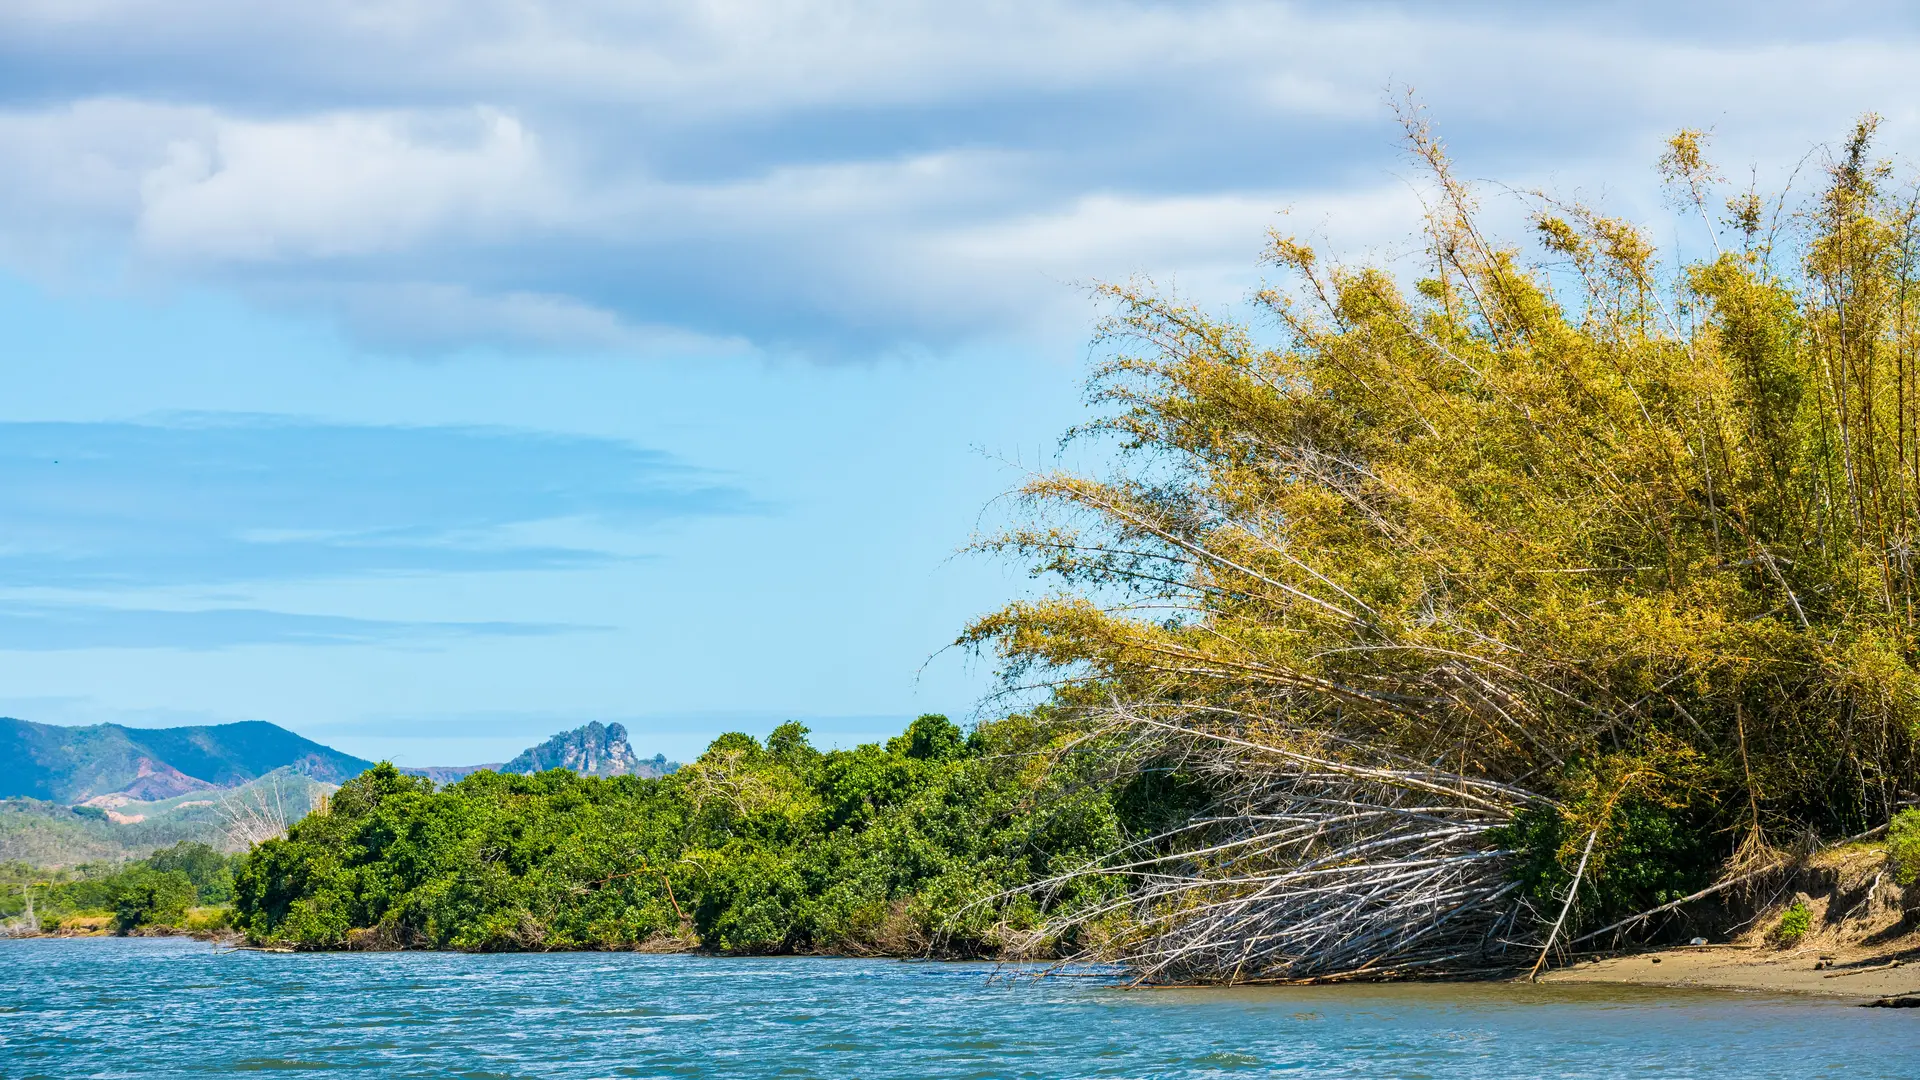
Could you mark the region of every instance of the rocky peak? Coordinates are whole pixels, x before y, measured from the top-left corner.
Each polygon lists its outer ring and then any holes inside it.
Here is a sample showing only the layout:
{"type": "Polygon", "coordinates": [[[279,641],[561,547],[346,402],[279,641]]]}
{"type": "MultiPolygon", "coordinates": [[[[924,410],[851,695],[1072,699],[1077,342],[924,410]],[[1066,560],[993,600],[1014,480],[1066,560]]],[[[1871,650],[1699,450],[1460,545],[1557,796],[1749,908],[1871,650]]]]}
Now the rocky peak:
{"type": "Polygon", "coordinates": [[[528,774],[555,768],[566,768],[584,775],[615,776],[647,773],[629,745],[626,729],[619,722],[603,725],[596,721],[574,730],[557,734],[541,745],[528,749],[500,768],[500,772],[528,774]]]}

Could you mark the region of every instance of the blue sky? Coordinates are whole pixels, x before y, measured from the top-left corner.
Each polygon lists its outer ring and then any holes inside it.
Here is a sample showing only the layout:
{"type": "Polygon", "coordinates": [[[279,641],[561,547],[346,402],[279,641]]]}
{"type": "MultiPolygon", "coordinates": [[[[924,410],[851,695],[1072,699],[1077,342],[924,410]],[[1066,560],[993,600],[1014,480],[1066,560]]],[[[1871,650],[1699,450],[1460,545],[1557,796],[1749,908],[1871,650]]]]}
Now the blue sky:
{"type": "Polygon", "coordinates": [[[1778,178],[1868,108],[1886,116],[1882,148],[1914,160],[1916,23],[1901,5],[1673,4],[894,3],[250,3],[234,0],[16,0],[0,10],[0,712],[48,722],[164,724],[266,718],[355,753],[426,765],[495,760],[588,718],[626,722],[639,752],[688,757],[719,731],[801,719],[838,744],[887,733],[921,710],[977,716],[992,670],[946,647],[967,618],[1028,587],[1018,570],[954,553],[1003,512],[995,500],[1079,421],[1093,281],[1145,274],[1222,309],[1256,287],[1263,230],[1283,223],[1350,257],[1401,257],[1420,209],[1387,104],[1396,85],[1416,89],[1470,176],[1584,195],[1651,223],[1664,214],[1650,167],[1667,132],[1708,126],[1727,170],[1778,178]]]}

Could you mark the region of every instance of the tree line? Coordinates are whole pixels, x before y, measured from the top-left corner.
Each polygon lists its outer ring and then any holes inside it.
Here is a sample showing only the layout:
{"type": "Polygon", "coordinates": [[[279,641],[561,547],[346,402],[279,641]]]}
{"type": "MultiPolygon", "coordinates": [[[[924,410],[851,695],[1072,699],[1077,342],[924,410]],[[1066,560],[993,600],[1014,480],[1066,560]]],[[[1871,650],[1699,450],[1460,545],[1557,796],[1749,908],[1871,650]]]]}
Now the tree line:
{"type": "MultiPolygon", "coordinates": [[[[1044,905],[1030,897],[1007,903],[1007,890],[1085,863],[1113,847],[1159,809],[1146,785],[1119,786],[1057,766],[1072,733],[1041,711],[963,731],[943,716],[924,715],[887,743],[821,752],[798,723],[783,724],[763,742],[739,733],[722,735],[695,761],[664,777],[583,777],[561,769],[525,776],[480,772],[441,788],[383,764],[344,784],[324,807],[248,854],[235,877],[235,924],[256,940],[305,948],[410,947],[486,950],[704,948],[735,952],[821,951],[848,954],[1002,955],[1034,946],[1044,905]]],[[[1109,886],[1078,882],[1053,901],[1070,903],[1109,886]]]]}
{"type": "Polygon", "coordinates": [[[234,898],[234,868],[243,857],[224,853],[200,841],[181,841],[141,859],[123,863],[88,863],[67,871],[51,872],[21,862],[0,866],[0,916],[20,930],[52,930],[77,917],[122,935],[158,928],[199,931],[218,930],[226,926],[227,911],[234,898]],[[24,925],[30,911],[34,926],[24,925]]]}

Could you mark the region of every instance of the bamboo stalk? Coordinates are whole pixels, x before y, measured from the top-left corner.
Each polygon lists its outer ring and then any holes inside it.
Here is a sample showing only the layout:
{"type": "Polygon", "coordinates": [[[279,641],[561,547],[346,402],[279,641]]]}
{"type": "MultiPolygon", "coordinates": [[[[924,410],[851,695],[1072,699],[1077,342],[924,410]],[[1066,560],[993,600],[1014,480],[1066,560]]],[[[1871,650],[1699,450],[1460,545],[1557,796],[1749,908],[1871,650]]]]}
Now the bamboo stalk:
{"type": "Polygon", "coordinates": [[[1598,833],[1597,828],[1590,833],[1561,911],[1540,951],[1539,955],[1529,973],[1529,981],[1537,981],[1539,972],[1546,961],[1550,951],[1563,926],[1572,906],[1598,833]]]}

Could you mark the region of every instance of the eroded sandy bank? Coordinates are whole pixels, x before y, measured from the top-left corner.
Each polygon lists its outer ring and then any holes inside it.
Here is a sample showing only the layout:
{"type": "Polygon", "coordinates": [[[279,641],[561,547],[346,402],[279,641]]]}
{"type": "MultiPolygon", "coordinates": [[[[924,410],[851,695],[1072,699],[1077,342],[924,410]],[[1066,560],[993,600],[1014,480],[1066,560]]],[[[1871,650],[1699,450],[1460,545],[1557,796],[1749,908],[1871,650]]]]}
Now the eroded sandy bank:
{"type": "Polygon", "coordinates": [[[1861,999],[1920,995],[1920,954],[1892,955],[1868,950],[1819,948],[1779,951],[1762,948],[1677,948],[1580,962],[1541,975],[1541,982],[1626,984],[1812,994],[1861,999]]]}

